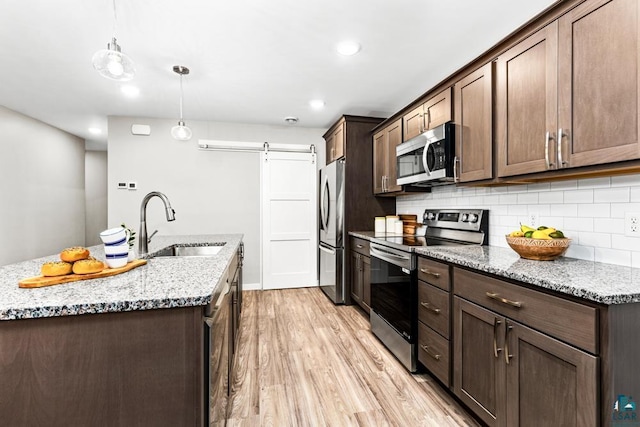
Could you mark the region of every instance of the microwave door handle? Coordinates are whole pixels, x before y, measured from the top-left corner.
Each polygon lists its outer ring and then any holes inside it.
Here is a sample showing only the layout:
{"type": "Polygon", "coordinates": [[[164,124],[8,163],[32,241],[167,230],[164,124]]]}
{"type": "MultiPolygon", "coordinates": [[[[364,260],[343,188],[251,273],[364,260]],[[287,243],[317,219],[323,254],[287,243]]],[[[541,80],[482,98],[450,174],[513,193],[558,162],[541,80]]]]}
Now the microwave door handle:
{"type": "Polygon", "coordinates": [[[427,160],[428,148],[430,144],[431,143],[427,143],[424,148],[422,156],[422,160],[425,172],[426,173],[429,175],[431,175],[431,171],[429,170],[427,160]]]}

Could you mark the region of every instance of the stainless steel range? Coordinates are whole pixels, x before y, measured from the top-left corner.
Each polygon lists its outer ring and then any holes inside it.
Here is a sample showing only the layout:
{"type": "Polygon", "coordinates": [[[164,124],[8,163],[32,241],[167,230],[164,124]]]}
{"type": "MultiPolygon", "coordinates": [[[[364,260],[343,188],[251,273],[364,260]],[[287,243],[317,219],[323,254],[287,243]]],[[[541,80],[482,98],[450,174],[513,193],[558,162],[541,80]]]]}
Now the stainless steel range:
{"type": "Polygon", "coordinates": [[[438,210],[426,209],[423,216],[423,223],[426,227],[425,236],[388,236],[372,238],[370,246],[371,266],[371,305],[370,318],[372,331],[411,373],[417,370],[417,280],[415,248],[427,246],[488,245],[488,227],[489,211],[480,209],[438,210]]]}

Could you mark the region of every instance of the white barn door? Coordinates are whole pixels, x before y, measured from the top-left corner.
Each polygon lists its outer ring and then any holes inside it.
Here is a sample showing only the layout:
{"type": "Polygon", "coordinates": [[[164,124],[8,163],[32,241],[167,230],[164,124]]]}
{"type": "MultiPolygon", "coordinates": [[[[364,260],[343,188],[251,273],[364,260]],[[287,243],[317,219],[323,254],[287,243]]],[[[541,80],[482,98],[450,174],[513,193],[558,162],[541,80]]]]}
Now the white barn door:
{"type": "Polygon", "coordinates": [[[317,173],[314,153],[268,151],[262,154],[262,264],[262,289],[275,289],[317,286],[317,202],[316,191],[317,173]]]}

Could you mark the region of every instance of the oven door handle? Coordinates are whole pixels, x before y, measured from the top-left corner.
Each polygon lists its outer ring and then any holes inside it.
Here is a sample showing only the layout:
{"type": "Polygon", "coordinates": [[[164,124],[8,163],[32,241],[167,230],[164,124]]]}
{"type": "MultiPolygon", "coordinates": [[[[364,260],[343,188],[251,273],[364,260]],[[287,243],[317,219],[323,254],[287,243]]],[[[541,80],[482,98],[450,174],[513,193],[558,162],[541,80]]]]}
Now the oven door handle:
{"type": "Polygon", "coordinates": [[[406,264],[410,264],[411,260],[411,257],[404,256],[398,255],[385,251],[379,249],[371,245],[370,250],[370,255],[398,266],[407,268],[406,264]]]}

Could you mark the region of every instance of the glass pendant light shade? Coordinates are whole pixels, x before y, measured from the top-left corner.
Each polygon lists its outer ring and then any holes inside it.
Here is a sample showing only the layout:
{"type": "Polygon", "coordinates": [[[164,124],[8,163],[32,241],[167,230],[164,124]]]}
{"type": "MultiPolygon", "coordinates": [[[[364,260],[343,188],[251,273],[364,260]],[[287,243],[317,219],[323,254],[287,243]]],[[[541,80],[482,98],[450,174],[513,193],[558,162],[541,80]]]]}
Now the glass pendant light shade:
{"type": "Polygon", "coordinates": [[[186,126],[184,122],[181,119],[176,126],[172,127],[171,131],[171,135],[172,135],[174,139],[181,141],[186,141],[190,140],[192,136],[192,132],[190,128],[186,126]]]}
{"type": "Polygon", "coordinates": [[[191,71],[186,67],[178,65],[173,67],[173,71],[180,75],[180,102],[179,100],[180,118],[178,124],[171,129],[171,134],[174,139],[181,141],[186,141],[190,140],[192,136],[192,132],[190,128],[186,126],[183,120],[183,94],[182,79],[183,75],[187,75],[191,71]]]}
{"type": "Polygon", "coordinates": [[[126,55],[121,52],[121,47],[117,44],[115,36],[107,46],[107,49],[100,50],[93,55],[92,62],[94,67],[103,77],[119,81],[129,81],[135,76],[135,67],[133,61],[126,55]]]}

